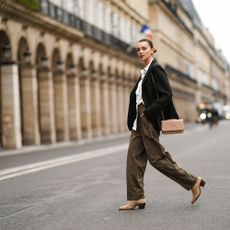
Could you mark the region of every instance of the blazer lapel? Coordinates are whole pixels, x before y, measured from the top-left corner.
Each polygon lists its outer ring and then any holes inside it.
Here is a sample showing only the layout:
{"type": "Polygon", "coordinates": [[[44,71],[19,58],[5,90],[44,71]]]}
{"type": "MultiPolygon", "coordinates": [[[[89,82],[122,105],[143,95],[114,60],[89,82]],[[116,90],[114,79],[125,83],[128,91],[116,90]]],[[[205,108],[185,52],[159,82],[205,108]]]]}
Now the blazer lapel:
{"type": "Polygon", "coordinates": [[[133,88],[132,91],[136,91],[139,81],[140,83],[141,77],[142,76],[140,76],[133,88]]]}
{"type": "Polygon", "coordinates": [[[147,76],[150,74],[152,66],[157,63],[156,59],[153,59],[153,60],[150,65],[144,77],[142,85],[146,80],[147,76]]]}

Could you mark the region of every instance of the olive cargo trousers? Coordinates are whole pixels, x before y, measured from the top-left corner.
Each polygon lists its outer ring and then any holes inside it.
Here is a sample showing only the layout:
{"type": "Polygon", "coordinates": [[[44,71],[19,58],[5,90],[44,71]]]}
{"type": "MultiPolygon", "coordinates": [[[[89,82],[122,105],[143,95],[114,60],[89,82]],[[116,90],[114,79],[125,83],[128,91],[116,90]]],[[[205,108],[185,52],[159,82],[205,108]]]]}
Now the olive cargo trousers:
{"type": "Polygon", "coordinates": [[[151,165],[162,173],[176,182],[186,189],[190,190],[196,182],[197,178],[190,174],[180,167],[177,164],[172,158],[169,153],[165,151],[164,147],[160,144],[159,139],[159,134],[154,128],[151,123],[147,120],[145,116],[140,119],[140,115],[143,111],[144,107],[142,104],[138,106],[138,112],[137,131],[132,130],[128,151],[127,162],[126,174],[127,186],[127,200],[136,200],[141,199],[145,197],[144,192],[144,175],[146,167],[147,159],[151,165]]]}

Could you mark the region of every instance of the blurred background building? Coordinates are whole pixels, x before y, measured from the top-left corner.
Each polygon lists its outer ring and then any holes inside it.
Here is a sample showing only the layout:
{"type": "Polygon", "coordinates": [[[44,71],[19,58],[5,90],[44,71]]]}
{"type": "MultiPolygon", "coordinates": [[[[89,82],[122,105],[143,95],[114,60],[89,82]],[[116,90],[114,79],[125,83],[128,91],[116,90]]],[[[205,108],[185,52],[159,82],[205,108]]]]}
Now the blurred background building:
{"type": "Polygon", "coordinates": [[[179,113],[185,120],[194,121],[197,114],[197,109],[201,109],[204,107],[216,107],[219,113],[222,114],[223,104],[230,104],[230,85],[229,64],[220,51],[215,49],[215,43],[212,34],[204,27],[194,6],[191,0],[161,0],[163,1],[149,0],[149,21],[153,32],[156,45],[159,51],[158,55],[160,62],[164,64],[169,75],[174,92],[175,100],[179,113]]]}
{"type": "Polygon", "coordinates": [[[136,1],[130,0],[29,0],[0,0],[0,7],[0,123],[0,148],[19,148],[24,145],[36,145],[84,139],[122,133],[127,131],[126,122],[129,98],[129,93],[140,74],[139,70],[141,65],[136,56],[135,49],[135,43],[144,35],[143,27],[151,30],[154,42],[158,51],[156,56],[160,63],[166,68],[173,90],[178,111],[185,121],[195,121],[197,114],[197,107],[209,104],[215,104],[219,106],[230,103],[230,87],[229,64],[215,47],[212,35],[204,28],[194,7],[191,0],[163,0],[159,1],[143,0],[136,1]]]}

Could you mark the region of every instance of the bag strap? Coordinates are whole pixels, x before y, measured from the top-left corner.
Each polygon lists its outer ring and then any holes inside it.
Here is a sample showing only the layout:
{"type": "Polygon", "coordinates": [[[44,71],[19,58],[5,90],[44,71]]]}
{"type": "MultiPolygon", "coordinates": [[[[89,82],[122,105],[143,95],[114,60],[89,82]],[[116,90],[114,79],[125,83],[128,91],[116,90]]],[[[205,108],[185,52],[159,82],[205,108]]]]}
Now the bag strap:
{"type": "MultiPolygon", "coordinates": [[[[157,90],[154,77],[152,71],[151,72],[151,77],[155,90],[157,98],[158,100],[159,98],[158,91],[157,90]]],[[[163,120],[165,120],[164,115],[162,110],[161,109],[161,113],[163,120]]]]}

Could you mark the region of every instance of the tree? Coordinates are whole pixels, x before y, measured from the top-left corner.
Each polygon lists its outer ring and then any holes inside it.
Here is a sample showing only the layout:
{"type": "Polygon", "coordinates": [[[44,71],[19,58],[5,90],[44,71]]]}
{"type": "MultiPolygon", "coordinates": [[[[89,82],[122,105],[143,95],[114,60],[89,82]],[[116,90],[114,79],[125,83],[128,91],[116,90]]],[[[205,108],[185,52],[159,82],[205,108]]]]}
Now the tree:
{"type": "Polygon", "coordinates": [[[28,9],[34,11],[39,11],[40,9],[40,7],[39,0],[19,0],[19,3],[26,7],[28,9]]]}

